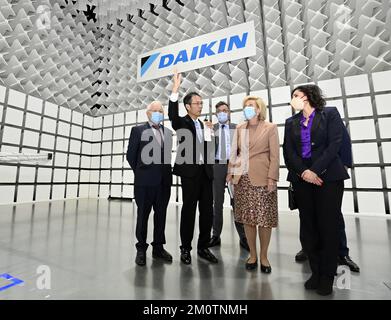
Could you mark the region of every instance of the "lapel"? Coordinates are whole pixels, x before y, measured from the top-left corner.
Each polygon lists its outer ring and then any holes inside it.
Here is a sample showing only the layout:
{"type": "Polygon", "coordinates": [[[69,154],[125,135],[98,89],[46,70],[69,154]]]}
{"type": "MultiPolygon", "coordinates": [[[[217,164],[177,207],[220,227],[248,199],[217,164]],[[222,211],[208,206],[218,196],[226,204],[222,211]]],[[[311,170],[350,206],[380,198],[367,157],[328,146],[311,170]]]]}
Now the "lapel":
{"type": "MultiPolygon", "coordinates": [[[[266,132],[265,127],[265,123],[264,121],[260,121],[255,132],[255,139],[252,140],[254,141],[249,141],[249,149],[252,149],[256,144],[258,140],[262,138],[262,137],[265,133],[266,132]]],[[[248,129],[248,125],[247,123],[247,127],[248,129]]],[[[248,131],[247,129],[246,131],[248,131]]]]}
{"type": "Polygon", "coordinates": [[[315,136],[317,132],[317,128],[318,128],[321,122],[323,114],[323,111],[319,111],[315,110],[315,115],[312,123],[311,132],[311,141],[313,141],[315,136]]]}
{"type": "Polygon", "coordinates": [[[191,130],[194,135],[196,135],[196,131],[194,122],[192,118],[188,115],[187,114],[184,118],[191,130]]]}
{"type": "Polygon", "coordinates": [[[297,149],[297,150],[301,150],[301,130],[300,121],[302,113],[302,112],[299,113],[293,116],[292,123],[292,130],[294,139],[297,149]]]}
{"type": "Polygon", "coordinates": [[[153,135],[151,137],[150,135],[149,142],[151,142],[153,140],[155,140],[155,137],[153,133],[153,130],[150,124],[148,123],[150,122],[146,122],[144,128],[144,130],[150,130],[150,133],[151,131],[153,135]]]}

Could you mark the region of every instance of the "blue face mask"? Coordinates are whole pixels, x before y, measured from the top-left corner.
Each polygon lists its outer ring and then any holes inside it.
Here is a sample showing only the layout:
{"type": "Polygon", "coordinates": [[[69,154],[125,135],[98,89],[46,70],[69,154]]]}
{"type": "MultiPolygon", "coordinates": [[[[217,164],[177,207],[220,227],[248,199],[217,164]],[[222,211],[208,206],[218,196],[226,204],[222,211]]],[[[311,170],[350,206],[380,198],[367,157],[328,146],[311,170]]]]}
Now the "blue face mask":
{"type": "Polygon", "coordinates": [[[225,112],[220,112],[216,114],[218,115],[217,116],[218,120],[221,124],[225,124],[228,120],[228,114],[225,112]]]}
{"type": "Polygon", "coordinates": [[[159,112],[152,112],[151,119],[151,120],[154,124],[158,125],[162,122],[164,118],[163,113],[159,112]]]}
{"type": "Polygon", "coordinates": [[[254,107],[252,106],[246,106],[243,111],[244,112],[244,116],[246,120],[249,120],[255,117],[253,116],[256,116],[256,112],[254,107]]]}

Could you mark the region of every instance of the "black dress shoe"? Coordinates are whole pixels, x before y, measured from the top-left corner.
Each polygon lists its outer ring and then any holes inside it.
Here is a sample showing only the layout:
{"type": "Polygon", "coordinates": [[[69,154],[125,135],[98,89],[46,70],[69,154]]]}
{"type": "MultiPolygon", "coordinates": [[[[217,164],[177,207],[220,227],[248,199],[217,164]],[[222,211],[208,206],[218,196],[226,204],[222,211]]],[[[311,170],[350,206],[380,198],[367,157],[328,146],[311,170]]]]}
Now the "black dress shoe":
{"type": "Polygon", "coordinates": [[[135,263],[140,266],[145,266],[146,262],[146,253],[143,251],[137,251],[137,254],[135,259],[135,263]]]}
{"type": "Polygon", "coordinates": [[[301,250],[296,254],[295,259],[296,262],[303,262],[307,260],[308,258],[307,254],[303,251],[303,249],[301,250]]]}
{"type": "Polygon", "coordinates": [[[339,256],[338,258],[338,262],[340,265],[344,265],[348,266],[351,271],[359,273],[360,271],[360,269],[358,265],[347,255],[348,256],[339,256]]]}
{"type": "Polygon", "coordinates": [[[172,258],[171,254],[169,254],[165,249],[162,249],[158,250],[154,250],[152,253],[153,258],[161,259],[167,262],[172,262],[173,258],[172,258]]]}
{"type": "Polygon", "coordinates": [[[200,257],[206,260],[207,260],[212,263],[218,263],[218,259],[211,253],[209,249],[198,249],[197,252],[200,257]]]}
{"type": "Polygon", "coordinates": [[[221,245],[221,239],[215,236],[212,236],[212,237],[209,243],[209,247],[212,247],[221,245]]]}
{"type": "Polygon", "coordinates": [[[324,296],[332,294],[333,290],[333,287],[334,277],[324,276],[320,276],[319,284],[316,292],[320,295],[324,296]]]}
{"type": "Polygon", "coordinates": [[[248,262],[250,258],[248,258],[246,262],[245,266],[247,270],[252,270],[256,269],[258,265],[257,260],[253,263],[250,263],[248,262]]]}
{"type": "Polygon", "coordinates": [[[261,264],[261,272],[263,273],[270,274],[272,270],[271,266],[265,266],[261,264]]]}
{"type": "Polygon", "coordinates": [[[249,251],[250,251],[250,249],[247,242],[248,241],[240,240],[240,247],[241,247],[246,250],[249,251]]]}
{"type": "Polygon", "coordinates": [[[320,276],[316,274],[312,274],[310,278],[306,281],[304,285],[305,289],[310,290],[316,290],[318,288],[319,284],[320,276]]]}
{"type": "Polygon", "coordinates": [[[182,249],[181,252],[181,256],[180,258],[183,263],[187,265],[191,264],[191,257],[190,250],[184,249],[182,249]]]}

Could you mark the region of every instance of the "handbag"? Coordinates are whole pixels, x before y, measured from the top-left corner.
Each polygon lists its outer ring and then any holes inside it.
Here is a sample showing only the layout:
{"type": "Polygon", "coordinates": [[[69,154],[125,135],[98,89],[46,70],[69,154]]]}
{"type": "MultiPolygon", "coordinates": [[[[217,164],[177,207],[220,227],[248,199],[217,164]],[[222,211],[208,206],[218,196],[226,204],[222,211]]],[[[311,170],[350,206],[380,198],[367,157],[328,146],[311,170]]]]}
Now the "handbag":
{"type": "Polygon", "coordinates": [[[297,203],[294,196],[294,190],[292,184],[290,184],[288,188],[288,202],[289,208],[290,210],[294,210],[298,208],[297,203]]]}

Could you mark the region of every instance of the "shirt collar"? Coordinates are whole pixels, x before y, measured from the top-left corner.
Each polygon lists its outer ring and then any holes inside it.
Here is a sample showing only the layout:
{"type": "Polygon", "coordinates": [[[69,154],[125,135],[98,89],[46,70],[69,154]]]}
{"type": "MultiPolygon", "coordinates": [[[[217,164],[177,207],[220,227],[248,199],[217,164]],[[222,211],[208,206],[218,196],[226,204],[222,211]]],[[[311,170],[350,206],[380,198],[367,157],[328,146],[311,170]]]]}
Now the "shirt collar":
{"type": "MultiPolygon", "coordinates": [[[[151,128],[155,128],[156,130],[155,126],[156,126],[152,121],[148,121],[148,122],[151,127],[151,128]]],[[[158,125],[159,129],[161,129],[161,124],[158,125]]]]}
{"type": "MultiPolygon", "coordinates": [[[[302,113],[301,116],[300,120],[300,124],[303,124],[304,123],[306,119],[304,115],[304,113],[302,113]]],[[[314,110],[309,117],[309,122],[312,121],[313,117],[314,118],[316,111],[317,110],[314,110]]]]}
{"type": "Polygon", "coordinates": [[[219,125],[220,129],[223,125],[226,127],[229,127],[229,121],[228,121],[224,124],[221,124],[219,121],[219,125]]]}

